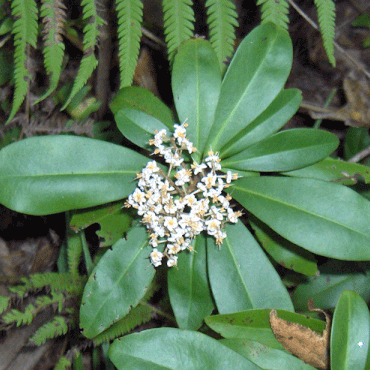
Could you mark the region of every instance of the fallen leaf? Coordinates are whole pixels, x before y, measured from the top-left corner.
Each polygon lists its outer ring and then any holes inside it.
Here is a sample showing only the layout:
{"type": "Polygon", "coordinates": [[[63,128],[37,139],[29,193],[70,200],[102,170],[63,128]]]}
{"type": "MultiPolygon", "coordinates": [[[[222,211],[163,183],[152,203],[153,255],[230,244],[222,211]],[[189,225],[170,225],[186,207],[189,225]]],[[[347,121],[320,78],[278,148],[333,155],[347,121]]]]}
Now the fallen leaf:
{"type": "Polygon", "coordinates": [[[278,318],[276,309],[270,310],[270,322],[271,328],[276,338],[284,347],[287,351],[296,356],[308,364],[320,369],[329,369],[329,357],[330,318],[323,310],[314,308],[312,302],[309,302],[309,310],[319,312],[325,315],[326,321],[326,327],[322,334],[316,332],[309,328],[296,323],[291,322],[278,318]]]}

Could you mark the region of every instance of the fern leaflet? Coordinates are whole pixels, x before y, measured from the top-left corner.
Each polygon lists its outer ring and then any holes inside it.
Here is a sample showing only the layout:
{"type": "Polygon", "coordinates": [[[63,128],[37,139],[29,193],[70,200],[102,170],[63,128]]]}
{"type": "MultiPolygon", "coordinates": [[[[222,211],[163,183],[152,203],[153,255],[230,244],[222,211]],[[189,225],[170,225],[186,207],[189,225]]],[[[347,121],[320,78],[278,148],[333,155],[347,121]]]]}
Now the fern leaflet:
{"type": "Polygon", "coordinates": [[[103,343],[103,342],[107,342],[120,336],[130,331],[143,323],[150,321],[152,309],[149,307],[140,303],[136,307],[131,310],[125,317],[115,323],[106,330],[98,335],[93,339],[95,345],[99,345],[103,343]]]}
{"type": "Polygon", "coordinates": [[[38,347],[43,344],[49,339],[66,334],[68,330],[68,326],[66,321],[64,317],[60,316],[55,316],[52,321],[45,324],[38,329],[30,339],[30,341],[34,342],[38,347]]]}
{"type": "Polygon", "coordinates": [[[30,304],[26,307],[24,312],[18,311],[20,310],[13,309],[10,311],[5,315],[3,317],[4,322],[8,324],[13,323],[15,322],[17,327],[18,327],[25,324],[29,325],[33,320],[35,312],[35,307],[31,304],[30,304]]]}
{"type": "Polygon", "coordinates": [[[68,357],[63,356],[61,357],[60,357],[57,363],[54,368],[54,370],[65,370],[71,367],[72,365],[71,361],[67,358],[68,357]]]}
{"type": "Polygon", "coordinates": [[[319,24],[324,47],[330,63],[335,67],[336,63],[334,55],[334,49],[335,27],[335,4],[333,0],[313,0],[317,8],[319,24]]]}
{"type": "Polygon", "coordinates": [[[102,19],[97,14],[96,6],[94,0],[82,0],[81,4],[83,7],[83,20],[88,22],[84,28],[83,50],[84,54],[70,94],[62,109],[65,109],[74,97],[85,84],[90,77],[97,66],[98,62],[94,54],[99,34],[99,27],[102,23],[102,19]]]}
{"type": "Polygon", "coordinates": [[[172,64],[175,53],[182,42],[192,37],[193,35],[195,18],[191,0],[163,0],[164,26],[165,39],[166,41],[168,52],[168,57],[170,62],[172,64]]]}
{"type": "Polygon", "coordinates": [[[10,300],[10,297],[2,296],[0,294],[0,314],[1,314],[8,309],[9,304],[10,300]]]}
{"type": "Polygon", "coordinates": [[[134,74],[138,58],[140,48],[141,30],[141,26],[143,15],[143,3],[139,0],[116,0],[116,6],[118,21],[118,31],[117,29],[119,44],[120,83],[120,88],[126,87],[132,84],[134,74]]]}
{"type": "Polygon", "coordinates": [[[220,63],[221,69],[225,68],[223,61],[232,55],[234,43],[236,37],[235,33],[235,29],[238,25],[235,4],[230,0],[206,0],[207,14],[207,22],[209,29],[209,39],[218,57],[220,63]]]}
{"type": "Polygon", "coordinates": [[[15,48],[14,55],[14,77],[15,87],[13,100],[13,104],[7,123],[13,118],[23,102],[28,90],[29,84],[29,72],[26,65],[27,61],[27,44],[35,48],[36,47],[38,27],[38,19],[37,8],[35,0],[14,0],[12,3],[12,14],[15,19],[13,26],[12,32],[14,35],[14,44],[15,48]]]}
{"type": "Polygon", "coordinates": [[[279,27],[283,29],[287,30],[289,22],[288,14],[289,12],[289,5],[287,0],[258,0],[256,5],[261,5],[261,14],[262,24],[269,22],[273,23],[279,27]]]}
{"type": "Polygon", "coordinates": [[[80,233],[75,234],[68,237],[67,242],[67,244],[68,270],[74,276],[79,277],[78,268],[82,252],[82,245],[80,236],[80,233]]]}
{"type": "Polygon", "coordinates": [[[51,289],[55,291],[63,291],[77,294],[81,294],[86,280],[86,277],[81,276],[77,278],[69,273],[55,273],[51,272],[47,273],[34,274],[30,276],[30,280],[32,284],[33,289],[38,289],[50,286],[51,289]]]}
{"type": "Polygon", "coordinates": [[[36,104],[50,95],[57,87],[62,68],[63,59],[65,46],[62,39],[62,35],[64,24],[66,19],[65,6],[61,0],[44,0],[41,9],[41,17],[43,17],[44,29],[44,46],[43,50],[44,58],[44,63],[47,74],[50,75],[50,85],[47,91],[34,103],[36,104]]]}

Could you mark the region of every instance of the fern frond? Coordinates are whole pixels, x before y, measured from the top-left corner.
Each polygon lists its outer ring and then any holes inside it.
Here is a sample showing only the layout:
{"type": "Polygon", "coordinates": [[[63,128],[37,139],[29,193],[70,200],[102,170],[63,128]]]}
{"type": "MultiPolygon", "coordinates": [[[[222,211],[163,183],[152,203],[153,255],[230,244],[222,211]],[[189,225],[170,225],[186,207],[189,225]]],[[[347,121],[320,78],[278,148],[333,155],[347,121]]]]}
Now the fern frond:
{"type": "Polygon", "coordinates": [[[78,277],[78,278],[69,273],[55,273],[51,272],[49,273],[44,273],[34,274],[30,276],[30,280],[34,289],[38,289],[50,286],[51,290],[57,291],[61,291],[78,294],[82,293],[83,288],[87,277],[82,276],[78,277]]]}
{"type": "Polygon", "coordinates": [[[95,345],[99,345],[105,342],[109,342],[109,341],[121,336],[126,333],[127,333],[136,327],[146,322],[150,321],[152,312],[151,308],[143,304],[139,303],[136,307],[131,310],[128,315],[123,318],[115,323],[105,331],[101,333],[93,339],[95,345]]]}
{"type": "Polygon", "coordinates": [[[65,47],[62,37],[63,30],[66,19],[65,5],[63,4],[62,0],[43,0],[40,14],[43,19],[44,27],[44,46],[43,51],[45,68],[50,80],[48,89],[35,103],[35,104],[49,96],[56,88],[58,84],[60,75],[61,73],[65,47]]]}
{"type": "Polygon", "coordinates": [[[117,30],[119,45],[120,84],[120,88],[126,87],[132,84],[134,74],[138,58],[140,47],[140,41],[142,33],[141,31],[141,27],[143,16],[143,3],[139,0],[116,0],[116,6],[118,22],[118,30],[117,30]]]}
{"type": "Polygon", "coordinates": [[[36,299],[35,304],[37,308],[38,311],[43,308],[47,306],[49,306],[53,304],[58,303],[58,309],[60,313],[63,307],[64,297],[62,293],[58,293],[52,292],[52,296],[51,297],[47,295],[40,296],[36,299]]]}
{"type": "Polygon", "coordinates": [[[182,42],[192,37],[193,35],[195,18],[191,0],[163,0],[162,4],[164,16],[164,30],[168,53],[168,58],[171,64],[178,48],[182,42]]]}
{"type": "Polygon", "coordinates": [[[269,22],[273,23],[279,27],[283,29],[287,30],[289,22],[288,14],[289,12],[289,3],[285,0],[258,0],[256,5],[261,5],[261,16],[262,24],[269,22]]]}
{"type": "Polygon", "coordinates": [[[68,330],[68,326],[66,321],[64,317],[60,316],[55,316],[52,321],[45,324],[38,329],[30,339],[30,341],[34,342],[38,347],[43,344],[49,339],[66,334],[68,330]]]}
{"type": "Polygon", "coordinates": [[[56,365],[55,364],[54,370],[65,370],[71,367],[72,365],[72,363],[67,357],[63,356],[61,357],[60,357],[56,365]]]}
{"type": "Polygon", "coordinates": [[[209,39],[218,57],[220,64],[222,70],[225,67],[223,63],[225,59],[231,56],[233,52],[234,43],[236,38],[235,29],[238,25],[236,8],[234,2],[230,0],[207,0],[205,4],[207,8],[207,22],[209,30],[209,39]]]}
{"type": "Polygon", "coordinates": [[[62,109],[65,109],[74,97],[85,84],[90,77],[97,66],[98,62],[94,54],[95,48],[97,44],[99,33],[99,27],[102,23],[102,19],[98,16],[96,7],[95,0],[82,0],[81,4],[83,7],[83,20],[88,22],[85,26],[83,31],[84,35],[83,44],[83,50],[84,54],[70,94],[62,109]]]}
{"type": "Polygon", "coordinates": [[[9,306],[10,298],[11,297],[1,296],[0,297],[0,314],[1,314],[7,310],[9,306]]]}
{"type": "Polygon", "coordinates": [[[29,325],[33,320],[35,312],[35,308],[32,304],[28,304],[30,305],[27,305],[24,312],[18,311],[20,310],[13,309],[10,311],[5,315],[3,317],[4,322],[8,324],[12,323],[16,323],[17,328],[18,327],[25,324],[29,325]]]}
{"type": "Polygon", "coordinates": [[[23,277],[21,280],[24,283],[21,285],[11,286],[9,287],[9,291],[16,295],[20,298],[23,299],[27,292],[28,292],[33,289],[32,284],[28,278],[23,277]]]}
{"type": "Polygon", "coordinates": [[[38,27],[38,12],[35,0],[14,0],[11,5],[12,9],[12,15],[15,19],[13,26],[12,32],[14,35],[14,44],[15,48],[14,55],[14,79],[15,87],[12,108],[7,123],[14,117],[23,102],[28,90],[29,84],[29,72],[26,65],[27,61],[27,46],[29,45],[35,48],[36,47],[38,27]]]}
{"type": "Polygon", "coordinates": [[[333,0],[314,0],[315,5],[317,9],[319,25],[324,47],[330,63],[335,67],[336,63],[334,55],[334,49],[335,27],[335,4],[333,0]]]}
{"type": "Polygon", "coordinates": [[[80,235],[80,233],[69,236],[67,242],[67,248],[68,268],[69,272],[74,276],[79,276],[78,268],[80,260],[82,253],[82,245],[80,235]]]}

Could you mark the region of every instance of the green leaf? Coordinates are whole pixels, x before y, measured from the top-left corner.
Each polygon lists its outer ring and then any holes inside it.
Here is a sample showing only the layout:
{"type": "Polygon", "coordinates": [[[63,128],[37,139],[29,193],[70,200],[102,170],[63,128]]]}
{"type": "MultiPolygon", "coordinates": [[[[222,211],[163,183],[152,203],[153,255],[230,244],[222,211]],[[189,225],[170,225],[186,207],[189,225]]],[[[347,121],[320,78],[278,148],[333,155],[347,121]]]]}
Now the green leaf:
{"type": "Polygon", "coordinates": [[[369,167],[361,165],[361,164],[346,162],[339,159],[327,158],[326,159],[307,167],[283,173],[288,176],[310,178],[327,181],[337,182],[344,185],[351,185],[356,183],[356,179],[362,177],[366,183],[370,183],[370,171],[369,167]]]}
{"type": "Polygon", "coordinates": [[[207,241],[208,267],[210,283],[217,307],[220,313],[228,313],[240,311],[253,308],[277,308],[289,310],[293,310],[293,306],[288,293],[285,288],[279,276],[258,244],[241,221],[234,225],[228,224],[225,229],[227,236],[220,247],[216,246],[213,238],[209,237],[207,241]]]}
{"type": "Polygon", "coordinates": [[[255,341],[240,339],[222,339],[220,342],[254,363],[264,369],[278,369],[282,370],[291,369],[309,370],[310,369],[314,370],[315,368],[303,362],[303,361],[284,350],[280,350],[267,346],[255,341]]]}
{"type": "Polygon", "coordinates": [[[344,159],[348,160],[349,159],[362,150],[366,148],[370,145],[370,136],[367,127],[349,127],[346,133],[344,147],[344,159]]]}
{"type": "Polygon", "coordinates": [[[129,313],[132,308],[136,306],[144,295],[154,275],[155,271],[150,264],[148,258],[150,251],[148,248],[148,237],[145,228],[141,227],[134,227],[127,235],[127,240],[122,239],[115,244],[112,249],[106,252],[93,271],[85,287],[82,299],[80,314],[80,326],[83,330],[83,334],[88,338],[92,338],[102,332],[129,313]]]}
{"type": "Polygon", "coordinates": [[[151,329],[125,336],[114,341],[109,350],[109,356],[114,365],[119,369],[145,370],[160,369],[227,369],[259,369],[259,367],[253,364],[243,357],[220,343],[216,340],[201,333],[171,328],[159,328],[157,329],[151,329]]]}
{"type": "Polygon", "coordinates": [[[128,196],[135,188],[134,179],[138,170],[146,164],[147,158],[129,149],[109,143],[88,138],[72,136],[51,136],[33,137],[11,144],[0,151],[0,202],[9,208],[24,213],[39,215],[55,213],[69,210],[89,207],[121,199],[128,196]]]}
{"type": "Polygon", "coordinates": [[[180,47],[173,66],[172,81],[172,85],[174,100],[180,122],[182,123],[186,120],[188,124],[187,135],[190,140],[198,150],[194,155],[197,161],[204,151],[205,144],[211,133],[210,129],[214,118],[217,102],[219,97],[221,82],[221,74],[217,57],[210,43],[207,41],[197,38],[186,42],[180,47]]]}
{"type": "Polygon", "coordinates": [[[155,118],[165,124],[168,128],[172,128],[173,124],[172,112],[169,108],[150,91],[140,87],[134,86],[136,87],[127,87],[122,89],[118,92],[110,103],[110,108],[115,116],[121,108],[130,108],[138,110],[143,112],[155,118]]]}
{"type": "Polygon", "coordinates": [[[266,24],[257,27],[242,41],[233,58],[222,83],[220,96],[215,115],[215,120],[211,129],[213,135],[209,137],[204,151],[211,149],[217,152],[236,135],[261,114],[272,102],[282,89],[290,71],[292,60],[292,45],[288,34],[284,31],[278,29],[272,24],[266,24]]]}
{"type": "Polygon", "coordinates": [[[331,367],[336,370],[347,369],[365,369],[368,355],[370,335],[370,322],[369,311],[366,302],[355,292],[347,290],[342,293],[337,306],[334,312],[332,327],[330,346],[330,351],[331,367]]]}
{"type": "Polygon", "coordinates": [[[252,170],[264,172],[270,171],[275,172],[292,170],[304,167],[323,159],[332,153],[338,145],[339,141],[336,136],[328,132],[322,130],[308,129],[293,129],[289,130],[285,130],[256,143],[243,151],[223,161],[223,164],[227,167],[238,170],[252,170]]]}
{"type": "Polygon", "coordinates": [[[103,247],[110,246],[122,238],[123,234],[128,230],[131,225],[132,218],[128,214],[123,211],[124,202],[118,202],[118,203],[100,206],[84,210],[75,211],[71,219],[70,224],[71,229],[77,232],[95,223],[100,223],[100,229],[96,233],[101,239],[100,246],[103,247]]]}
{"type": "MultiPolygon", "coordinates": [[[[284,350],[283,345],[277,341],[272,331],[269,320],[269,316],[270,310],[266,309],[260,309],[258,310],[250,310],[228,314],[208,316],[205,320],[207,325],[213,330],[220,334],[225,338],[229,338],[231,339],[238,338],[246,340],[252,340],[257,341],[262,344],[275,349],[284,350]]],[[[311,318],[306,316],[291,312],[277,309],[278,317],[288,321],[296,323],[308,327],[317,332],[321,332],[325,329],[326,323],[323,321],[311,318]]]]}
{"type": "Polygon", "coordinates": [[[209,285],[206,269],[206,248],[204,236],[198,235],[194,242],[194,252],[184,252],[179,259],[177,268],[171,268],[168,272],[168,287],[170,300],[179,328],[183,329],[196,330],[203,324],[204,318],[210,314],[214,307],[209,285]]]}
{"type": "Polygon", "coordinates": [[[267,137],[281,129],[285,124],[294,114],[299,108],[302,98],[300,90],[294,89],[289,89],[281,91],[267,108],[242,130],[238,133],[227,143],[220,149],[220,157],[225,158],[238,153],[255,143],[267,137]]]}
{"type": "Polygon", "coordinates": [[[356,260],[370,260],[370,204],[366,199],[350,189],[340,185],[309,179],[270,177],[250,177],[239,179],[231,188],[232,196],[248,210],[274,230],[290,241],[312,252],[325,256],[339,259],[356,260]]]}
{"type": "Polygon", "coordinates": [[[167,126],[157,119],[141,111],[135,109],[125,108],[121,108],[115,115],[115,119],[118,128],[123,135],[129,140],[135,144],[145,149],[150,150],[149,140],[153,138],[156,130],[167,129],[169,128],[167,126]]]}
{"type": "Polygon", "coordinates": [[[299,247],[283,238],[257,219],[250,219],[250,223],[263,247],[275,261],[285,268],[310,276],[318,274],[317,264],[313,255],[309,252],[299,247]]]}
{"type": "Polygon", "coordinates": [[[320,276],[309,278],[307,282],[299,285],[295,290],[292,297],[294,305],[297,310],[306,310],[308,299],[313,298],[315,306],[325,309],[329,309],[335,307],[342,292],[347,289],[355,291],[362,296],[367,302],[370,298],[370,264],[366,263],[362,264],[339,261],[330,261],[320,267],[320,276]]]}

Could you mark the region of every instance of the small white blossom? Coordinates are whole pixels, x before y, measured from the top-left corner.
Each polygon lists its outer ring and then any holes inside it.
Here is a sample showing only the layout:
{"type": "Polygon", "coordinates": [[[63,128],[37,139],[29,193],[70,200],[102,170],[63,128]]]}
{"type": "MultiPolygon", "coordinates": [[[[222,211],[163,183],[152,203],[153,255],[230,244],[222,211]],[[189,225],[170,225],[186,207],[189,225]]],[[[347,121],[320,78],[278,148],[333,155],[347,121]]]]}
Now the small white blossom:
{"type": "Polygon", "coordinates": [[[160,252],[159,252],[155,247],[150,255],[151,263],[156,267],[157,267],[162,264],[162,260],[163,254],[160,252]]]}
{"type": "Polygon", "coordinates": [[[170,267],[177,266],[177,261],[178,257],[176,256],[172,256],[168,258],[167,262],[167,266],[170,267]]]}

